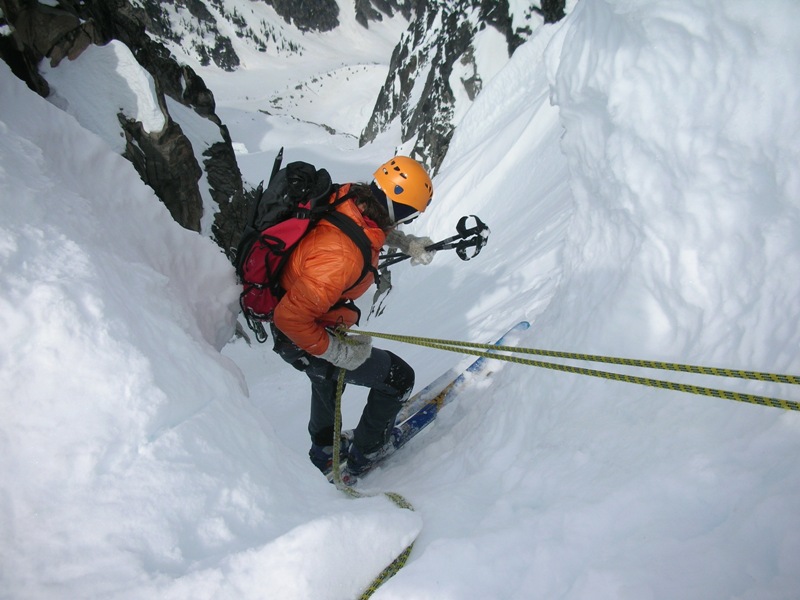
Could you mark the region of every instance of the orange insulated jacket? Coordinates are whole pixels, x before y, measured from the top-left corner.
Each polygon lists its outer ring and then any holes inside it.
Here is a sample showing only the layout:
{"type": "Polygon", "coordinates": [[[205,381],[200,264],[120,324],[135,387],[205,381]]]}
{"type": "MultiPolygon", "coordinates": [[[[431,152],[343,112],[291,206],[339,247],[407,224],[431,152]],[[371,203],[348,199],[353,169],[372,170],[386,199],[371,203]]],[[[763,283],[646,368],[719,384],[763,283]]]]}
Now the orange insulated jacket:
{"type": "MultiPolygon", "coordinates": [[[[314,355],[320,355],[328,349],[329,341],[325,327],[343,324],[348,327],[354,325],[358,317],[357,313],[348,307],[334,306],[345,300],[355,300],[363,294],[375,280],[371,271],[354,288],[348,289],[355,284],[362,275],[364,264],[362,253],[350,237],[333,224],[323,219],[301,241],[291,256],[281,275],[281,284],[286,292],[274,311],[274,324],[300,348],[314,355]]],[[[372,247],[372,266],[376,268],[380,251],[385,242],[385,234],[375,223],[364,217],[352,199],[347,199],[335,209],[354,220],[364,231],[372,247]]],[[[350,190],[350,184],[341,186],[331,198],[331,202],[345,195],[350,190]]]]}

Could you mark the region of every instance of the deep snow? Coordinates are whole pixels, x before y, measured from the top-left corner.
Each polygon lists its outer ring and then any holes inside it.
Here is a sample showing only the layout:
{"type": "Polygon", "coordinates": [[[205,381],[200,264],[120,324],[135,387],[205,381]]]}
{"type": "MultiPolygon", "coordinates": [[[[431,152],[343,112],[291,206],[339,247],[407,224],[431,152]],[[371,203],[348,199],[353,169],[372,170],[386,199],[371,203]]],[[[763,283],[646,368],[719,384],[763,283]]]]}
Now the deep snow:
{"type": "MultiPolygon", "coordinates": [[[[232,270],[215,244],[178,226],[108,141],[26,88],[0,63],[0,183],[3,219],[0,225],[0,407],[0,596],[11,598],[353,598],[416,536],[409,564],[377,592],[375,598],[752,598],[797,599],[800,546],[800,414],[793,412],[511,365],[499,365],[492,386],[466,390],[432,426],[363,483],[361,490],[401,492],[417,510],[401,511],[382,498],[350,500],[326,483],[306,460],[307,381],[264,348],[230,338],[237,293],[232,270]]],[[[462,120],[438,178],[433,207],[406,231],[439,239],[452,234],[458,216],[477,213],[493,228],[487,248],[471,263],[442,252],[428,267],[397,266],[386,312],[363,328],[487,342],[520,317],[534,323],[520,344],[532,347],[797,374],[800,370],[800,116],[800,43],[794,35],[800,9],[792,0],[763,4],[741,0],[711,5],[700,0],[579,2],[565,22],[539,30],[492,79],[462,120]]],[[[285,115],[264,115],[247,95],[265,73],[255,68],[248,88],[244,69],[229,88],[217,73],[212,85],[250,183],[258,183],[281,144],[290,156],[326,165],[338,181],[366,179],[396,143],[390,134],[366,148],[285,115]]],[[[417,370],[418,388],[466,358],[412,346],[378,343],[403,355],[417,370]]],[[[794,387],[645,371],[650,376],[800,400],[794,387]]],[[[363,401],[363,392],[347,390],[344,420],[352,426],[363,401]]],[[[341,110],[341,94],[315,108],[319,123],[341,110]]],[[[352,110],[352,129],[369,110],[352,110]]]]}

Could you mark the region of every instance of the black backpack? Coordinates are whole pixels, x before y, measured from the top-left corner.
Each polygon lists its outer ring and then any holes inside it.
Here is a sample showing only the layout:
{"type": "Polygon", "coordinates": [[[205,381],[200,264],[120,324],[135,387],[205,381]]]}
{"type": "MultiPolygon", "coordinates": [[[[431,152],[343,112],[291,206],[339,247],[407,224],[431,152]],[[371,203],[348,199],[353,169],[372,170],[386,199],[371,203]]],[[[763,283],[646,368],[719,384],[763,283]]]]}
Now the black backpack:
{"type": "MultiPolygon", "coordinates": [[[[266,342],[267,336],[263,323],[272,321],[274,310],[285,292],[280,285],[280,275],[292,252],[303,237],[322,219],[326,219],[348,235],[360,250],[364,260],[364,267],[355,287],[370,272],[377,276],[372,264],[371,244],[361,226],[334,208],[351,197],[349,193],[331,203],[331,198],[340,186],[333,184],[328,172],[301,161],[289,163],[284,169],[280,169],[283,149],[276,159],[271,178],[266,190],[261,183],[256,191],[253,205],[236,251],[235,265],[237,277],[243,288],[240,298],[240,306],[247,322],[259,342],[266,342]]],[[[354,303],[345,301],[343,304],[359,312],[354,303]]]]}

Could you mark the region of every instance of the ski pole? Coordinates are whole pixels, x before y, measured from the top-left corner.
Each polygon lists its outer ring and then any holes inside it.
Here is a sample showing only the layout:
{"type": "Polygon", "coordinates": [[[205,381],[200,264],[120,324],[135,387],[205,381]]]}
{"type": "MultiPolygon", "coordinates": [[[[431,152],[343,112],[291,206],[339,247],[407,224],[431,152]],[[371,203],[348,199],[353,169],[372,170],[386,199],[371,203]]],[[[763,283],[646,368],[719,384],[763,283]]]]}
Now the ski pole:
{"type": "Polygon", "coordinates": [[[281,147],[279,151],[274,160],[273,166],[268,184],[269,185],[273,180],[278,171],[280,170],[282,162],[284,150],[284,147],[281,147]]]}
{"type": "MultiPolygon", "coordinates": [[[[456,227],[458,234],[434,243],[425,247],[425,251],[435,251],[447,249],[455,249],[458,255],[462,260],[467,261],[478,255],[486,243],[490,232],[489,228],[476,215],[462,216],[456,227]],[[467,221],[470,217],[475,219],[475,226],[467,227],[467,221]],[[468,248],[475,248],[471,254],[467,254],[468,248]]],[[[400,252],[381,256],[383,260],[377,268],[380,270],[410,258],[410,255],[400,252]]]]}

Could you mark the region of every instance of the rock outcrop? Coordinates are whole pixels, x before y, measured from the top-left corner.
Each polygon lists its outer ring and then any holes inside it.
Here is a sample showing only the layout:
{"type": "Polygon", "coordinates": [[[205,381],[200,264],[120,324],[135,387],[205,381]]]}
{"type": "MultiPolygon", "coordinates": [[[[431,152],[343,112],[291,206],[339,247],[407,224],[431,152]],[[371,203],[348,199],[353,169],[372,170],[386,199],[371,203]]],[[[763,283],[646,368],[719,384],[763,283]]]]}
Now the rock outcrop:
{"type": "Polygon", "coordinates": [[[531,34],[532,8],[522,14],[512,14],[507,0],[459,0],[448,2],[429,0],[418,5],[418,13],[393,53],[387,78],[377,100],[372,116],[360,138],[362,146],[370,142],[399,120],[404,152],[420,159],[436,172],[445,156],[454,129],[458,96],[465,95],[472,101],[482,88],[486,74],[482,73],[475,55],[480,49],[476,43],[477,35],[487,27],[492,27],[505,38],[507,55],[511,54],[531,34]]]}
{"type": "Polygon", "coordinates": [[[402,14],[406,20],[410,20],[415,13],[418,5],[423,5],[425,0],[354,0],[355,4],[355,9],[356,21],[363,26],[368,28],[370,23],[374,21],[381,22],[384,15],[391,17],[396,13],[402,14]]]}
{"type": "MultiPolygon", "coordinates": [[[[90,44],[104,45],[113,40],[121,41],[130,49],[136,60],[153,78],[159,105],[166,118],[166,126],[159,132],[146,132],[141,124],[123,114],[116,114],[127,143],[123,155],[130,160],[142,178],[156,193],[179,224],[188,229],[200,231],[203,212],[211,208],[216,212],[211,232],[225,249],[229,249],[239,224],[230,222],[229,214],[235,213],[235,204],[243,202],[242,180],[227,130],[215,113],[214,97],[201,78],[188,66],[178,64],[164,47],[147,35],[146,24],[154,25],[153,13],[158,14],[158,3],[145,4],[145,8],[133,6],[128,0],[62,0],[58,8],[40,4],[34,0],[0,0],[3,15],[14,34],[2,47],[3,57],[29,86],[43,96],[49,96],[50,88],[37,67],[42,59],[57,67],[63,60],[80,60],[80,55],[90,44]],[[210,120],[219,130],[219,138],[204,149],[194,148],[178,121],[169,112],[167,98],[191,109],[196,118],[210,120]],[[200,189],[200,179],[206,173],[207,189],[200,189]],[[204,206],[203,195],[210,199],[204,206]],[[202,165],[198,161],[198,154],[202,155],[202,165]]],[[[202,2],[193,2],[197,11],[202,2]]]]}
{"type": "Polygon", "coordinates": [[[339,8],[336,0],[304,0],[301,4],[294,0],[260,0],[274,8],[277,13],[288,23],[292,24],[302,31],[330,31],[339,26],[339,8]]]}

